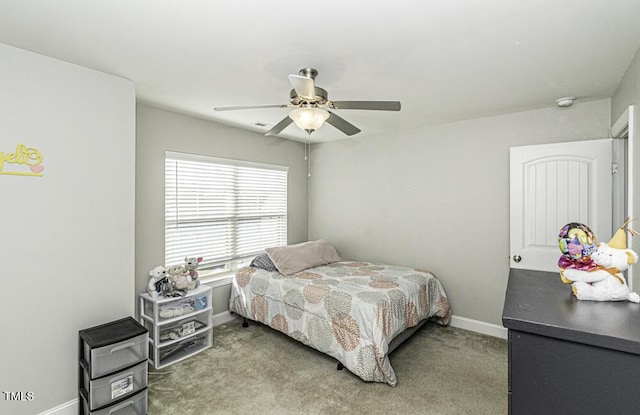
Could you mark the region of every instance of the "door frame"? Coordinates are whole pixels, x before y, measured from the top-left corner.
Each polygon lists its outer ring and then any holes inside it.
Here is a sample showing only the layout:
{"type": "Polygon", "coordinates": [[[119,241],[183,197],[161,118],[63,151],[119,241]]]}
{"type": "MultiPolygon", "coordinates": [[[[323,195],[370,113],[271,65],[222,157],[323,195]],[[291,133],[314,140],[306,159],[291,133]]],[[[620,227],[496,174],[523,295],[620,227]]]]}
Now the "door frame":
{"type": "MultiPolygon", "coordinates": [[[[638,138],[638,130],[635,124],[635,120],[636,106],[630,105],[623,113],[613,125],[610,130],[610,137],[616,139],[627,139],[626,153],[624,159],[624,172],[626,184],[625,188],[626,196],[626,214],[633,218],[634,217],[634,206],[640,206],[640,192],[634,192],[634,179],[637,175],[638,166],[636,165],[640,160],[640,146],[636,145],[638,138]]],[[[627,232],[627,247],[640,254],[640,244],[639,237],[633,238],[630,232],[627,232]]],[[[627,277],[629,288],[633,291],[633,266],[627,270],[627,277]]],[[[640,228],[640,224],[636,223],[636,227],[640,228]]],[[[614,226],[620,226],[620,224],[614,226]]]]}

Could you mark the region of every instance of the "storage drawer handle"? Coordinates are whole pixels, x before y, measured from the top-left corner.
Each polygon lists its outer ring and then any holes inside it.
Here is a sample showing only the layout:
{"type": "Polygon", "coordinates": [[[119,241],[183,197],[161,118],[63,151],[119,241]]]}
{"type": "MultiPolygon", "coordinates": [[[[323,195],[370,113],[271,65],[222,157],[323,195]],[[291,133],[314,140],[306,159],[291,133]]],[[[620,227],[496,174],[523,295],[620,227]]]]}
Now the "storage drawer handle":
{"type": "Polygon", "coordinates": [[[114,352],[122,350],[128,348],[133,347],[137,344],[134,342],[130,342],[132,343],[127,343],[113,348],[113,349],[110,350],[110,353],[114,353],[114,352]]]}
{"type": "Polygon", "coordinates": [[[110,415],[125,408],[125,407],[133,405],[135,402],[132,400],[125,402],[112,408],[109,412],[110,415]]]}
{"type": "Polygon", "coordinates": [[[129,372],[125,374],[119,374],[116,377],[109,379],[109,383],[112,383],[116,381],[124,379],[129,376],[133,376],[134,374],[133,372],[129,372]]]}

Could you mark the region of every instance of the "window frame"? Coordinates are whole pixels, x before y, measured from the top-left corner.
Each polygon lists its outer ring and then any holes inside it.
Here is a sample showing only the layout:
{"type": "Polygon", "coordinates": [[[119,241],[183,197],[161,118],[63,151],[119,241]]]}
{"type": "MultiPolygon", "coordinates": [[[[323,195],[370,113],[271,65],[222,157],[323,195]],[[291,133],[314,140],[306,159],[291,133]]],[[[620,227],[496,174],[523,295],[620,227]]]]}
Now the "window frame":
{"type": "MultiPolygon", "coordinates": [[[[205,163],[214,166],[222,166],[226,169],[231,168],[234,174],[251,169],[260,169],[269,170],[270,174],[284,173],[284,177],[275,178],[281,185],[284,178],[284,189],[280,189],[273,194],[277,195],[280,208],[284,207],[284,211],[277,214],[270,213],[253,217],[254,219],[265,220],[275,218],[279,221],[278,230],[275,234],[278,241],[277,245],[287,245],[288,211],[288,166],[262,163],[240,160],[222,158],[197,154],[169,151],[165,151],[164,164],[164,250],[165,263],[169,260],[168,245],[168,231],[171,226],[179,227],[181,222],[179,218],[178,207],[173,217],[168,206],[170,202],[169,191],[174,191],[176,207],[179,202],[179,197],[176,192],[179,187],[169,188],[169,174],[168,163],[181,161],[186,162],[205,163]]],[[[241,267],[249,264],[250,260],[260,252],[252,252],[242,256],[236,250],[236,245],[231,243],[232,259],[216,261],[198,270],[200,278],[203,282],[215,280],[232,274],[241,267]]],[[[241,199],[238,192],[238,186],[233,185],[233,212],[229,212],[227,217],[218,220],[235,224],[230,226],[233,241],[240,241],[239,233],[239,225],[242,221],[248,219],[239,214],[238,206],[243,206],[237,200],[241,199]]],[[[204,223],[204,220],[200,221],[191,219],[190,224],[204,223]]],[[[166,263],[166,266],[179,265],[172,263],[166,263]]],[[[259,249],[264,249],[275,244],[270,244],[259,249]]],[[[193,255],[204,256],[194,251],[193,255]]]]}

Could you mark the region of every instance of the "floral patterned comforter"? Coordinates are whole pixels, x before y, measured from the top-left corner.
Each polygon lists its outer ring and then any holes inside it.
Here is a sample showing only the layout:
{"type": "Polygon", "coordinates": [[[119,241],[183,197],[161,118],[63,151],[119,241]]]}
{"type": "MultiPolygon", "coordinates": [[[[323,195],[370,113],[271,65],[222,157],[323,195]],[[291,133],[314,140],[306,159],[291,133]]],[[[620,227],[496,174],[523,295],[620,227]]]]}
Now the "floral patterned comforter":
{"type": "Polygon", "coordinates": [[[254,268],[246,267],[237,271],[233,280],[230,302],[231,311],[274,328],[301,342],[335,358],[353,373],[366,381],[385,382],[392,386],[396,386],[397,380],[388,358],[388,347],[391,340],[405,329],[415,326],[422,320],[433,317],[439,324],[447,325],[450,319],[450,306],[445,292],[439,280],[429,272],[416,269],[363,262],[343,261],[308,269],[289,276],[254,268]]]}

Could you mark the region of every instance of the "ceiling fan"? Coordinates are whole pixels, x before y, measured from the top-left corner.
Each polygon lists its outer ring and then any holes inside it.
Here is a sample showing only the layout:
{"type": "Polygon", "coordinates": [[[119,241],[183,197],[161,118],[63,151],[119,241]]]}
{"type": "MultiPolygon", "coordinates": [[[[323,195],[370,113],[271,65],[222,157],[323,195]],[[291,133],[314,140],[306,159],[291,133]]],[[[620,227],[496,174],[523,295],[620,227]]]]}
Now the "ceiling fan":
{"type": "Polygon", "coordinates": [[[289,80],[293,87],[290,93],[290,104],[285,104],[246,106],[216,107],[213,111],[222,111],[267,108],[294,108],[289,114],[266,133],[267,137],[277,135],[293,122],[300,128],[304,130],[309,134],[321,127],[325,121],[349,136],[359,133],[360,129],[329,110],[349,109],[366,110],[399,111],[401,107],[400,101],[330,101],[326,90],[316,86],[314,80],[318,73],[314,68],[304,68],[299,71],[299,75],[289,75],[289,80]]]}

